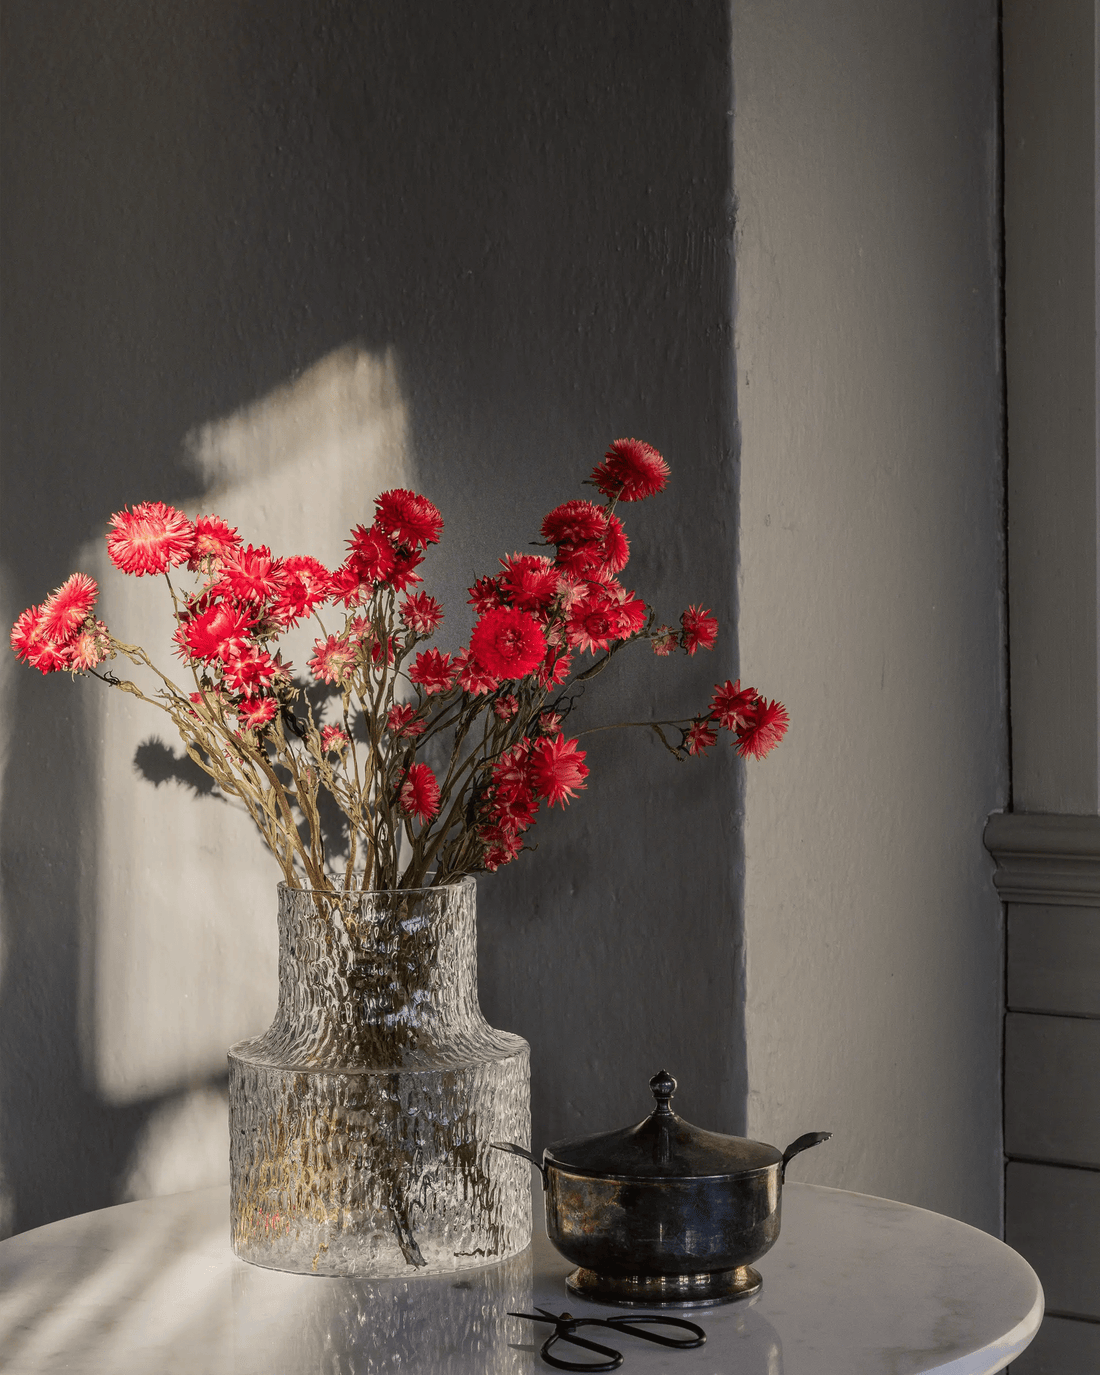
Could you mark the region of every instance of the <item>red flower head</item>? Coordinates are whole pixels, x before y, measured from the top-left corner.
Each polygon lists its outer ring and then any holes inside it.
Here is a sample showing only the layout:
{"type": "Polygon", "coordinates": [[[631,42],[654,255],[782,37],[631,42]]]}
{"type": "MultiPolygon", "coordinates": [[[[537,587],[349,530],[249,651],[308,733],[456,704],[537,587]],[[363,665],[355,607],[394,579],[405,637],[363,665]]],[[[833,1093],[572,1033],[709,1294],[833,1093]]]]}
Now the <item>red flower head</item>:
{"type": "Polygon", "coordinates": [[[705,611],[692,604],[681,616],[682,632],[681,641],[689,655],[693,655],[699,647],[710,650],[716,641],[718,630],[718,621],[709,610],[705,611]]]}
{"type": "Polygon", "coordinates": [[[602,494],[626,502],[641,500],[661,491],[666,484],[669,472],[668,465],[658,451],[647,443],[634,439],[617,439],[606,453],[604,463],[594,469],[590,479],[602,494]]]}
{"type": "Polygon", "coordinates": [[[414,763],[410,767],[407,775],[400,788],[399,803],[402,810],[416,819],[427,822],[439,812],[439,785],[430,767],[423,763],[414,763]]]}
{"type": "Polygon", "coordinates": [[[470,643],[470,656],[488,673],[501,679],[519,679],[532,672],[542,661],[547,649],[546,636],[537,619],[529,613],[513,608],[502,607],[485,613],[474,627],[470,643]]]}
{"type": "Polygon", "coordinates": [[[412,667],[408,672],[409,679],[415,684],[421,687],[427,695],[448,691],[453,684],[454,672],[450,655],[441,653],[437,648],[418,653],[412,667]]]}
{"type": "Polygon", "coordinates": [[[239,601],[262,603],[278,597],[283,590],[285,579],[282,561],[274,559],[269,548],[265,546],[254,547],[250,544],[246,549],[237,551],[224,561],[221,578],[217,586],[220,592],[226,592],[239,601]]]}
{"type": "Polygon", "coordinates": [[[97,583],[89,576],[79,572],[73,574],[47,598],[41,607],[41,633],[43,637],[57,644],[66,642],[85,621],[90,614],[98,594],[97,583]]]}
{"type": "Polygon", "coordinates": [[[541,687],[548,688],[559,685],[565,681],[569,674],[572,664],[572,654],[555,646],[550,646],[537,675],[538,681],[541,687]]]}
{"type": "Polygon", "coordinates": [[[277,713],[278,705],[273,697],[258,696],[241,704],[236,708],[239,725],[243,728],[253,730],[260,729],[271,721],[277,713]]]}
{"type": "Polygon", "coordinates": [[[556,565],[568,572],[582,576],[593,570],[604,570],[610,573],[619,572],[625,565],[629,556],[629,545],[619,520],[591,502],[571,499],[546,515],[541,528],[543,539],[557,547],[556,565]]]}
{"type": "Polygon", "coordinates": [[[321,735],[321,744],[322,752],[327,754],[331,752],[342,753],[350,743],[349,737],[343,727],[336,725],[327,725],[322,728],[321,735]]]}
{"type": "Polygon", "coordinates": [[[671,626],[661,625],[653,632],[652,639],[653,653],[664,658],[670,655],[679,647],[679,635],[671,626]]]}
{"type": "Polygon", "coordinates": [[[442,514],[427,498],[405,489],[396,489],[380,495],[375,501],[376,523],[399,544],[424,549],[428,544],[438,542],[443,528],[442,514]]]}
{"type": "Polygon", "coordinates": [[[385,581],[398,592],[405,591],[411,586],[424,581],[421,577],[413,571],[423,560],[423,554],[411,549],[397,551],[395,555],[394,568],[385,581]]]}
{"type": "Polygon", "coordinates": [[[519,795],[526,796],[530,794],[531,784],[528,768],[531,742],[525,738],[500,756],[493,767],[492,778],[495,797],[513,797],[519,795]]]}
{"type": "Polygon", "coordinates": [[[500,685],[500,679],[487,672],[473,656],[468,648],[462,648],[455,657],[454,664],[457,674],[457,682],[464,692],[472,696],[484,695],[495,691],[500,685]]]}
{"type": "Polygon", "coordinates": [[[425,728],[425,722],[414,720],[417,708],[409,704],[399,704],[391,707],[387,716],[387,729],[393,736],[398,737],[402,736],[413,737],[422,733],[425,728]]]}
{"type": "Polygon", "coordinates": [[[232,691],[241,693],[247,697],[255,696],[261,689],[270,686],[278,671],[278,666],[267,652],[251,647],[225,662],[224,681],[232,691]]]}
{"type": "Polygon", "coordinates": [[[351,675],[356,663],[356,649],[345,640],[330,634],[323,642],[319,638],[314,645],[314,657],[308,661],[308,665],[318,679],[328,683],[344,684],[351,675]]]}
{"type": "Polygon", "coordinates": [[[327,600],[333,593],[332,579],[327,569],[316,558],[295,555],[287,558],[282,562],[283,582],[280,592],[272,607],[272,615],[279,624],[288,627],[295,625],[300,618],[310,614],[317,605],[327,600]]]}
{"type": "Polygon", "coordinates": [[[781,703],[758,697],[747,714],[747,720],[744,725],[737,728],[737,752],[743,758],[750,755],[760,760],[780,743],[789,726],[789,715],[781,703]]]}
{"type": "Polygon", "coordinates": [[[170,567],[184,562],[190,557],[194,539],[194,526],[185,515],[162,502],[144,502],[110,517],[111,528],[107,536],[107,546],[110,559],[121,572],[138,576],[163,573],[170,567]]]}
{"type": "Polygon", "coordinates": [[[630,638],[642,628],[646,619],[646,605],[615,583],[590,582],[588,595],[571,609],[567,626],[567,643],[586,652],[596,652],[608,648],[613,641],[630,638]]]}
{"type": "Polygon", "coordinates": [[[406,597],[398,610],[404,624],[417,634],[426,636],[432,634],[443,621],[442,605],[435,599],[424,592],[406,597]]]}
{"type": "Polygon", "coordinates": [[[506,831],[502,828],[482,828],[477,834],[487,844],[481,863],[487,871],[494,872],[513,860],[522,850],[522,841],[518,833],[506,831]]]}
{"type": "Polygon", "coordinates": [[[350,551],[346,565],[355,571],[361,583],[373,583],[387,580],[395,568],[395,554],[392,546],[384,531],[376,524],[368,529],[360,524],[355,527],[348,542],[350,551]]]}
{"type": "Polygon", "coordinates": [[[490,577],[486,576],[476,580],[475,584],[468,589],[469,593],[468,604],[473,605],[480,615],[487,611],[504,605],[505,599],[502,590],[502,577],[490,577]]]}
{"type": "Polygon", "coordinates": [[[242,542],[236,529],[218,516],[202,516],[195,521],[193,541],[187,565],[190,570],[209,572],[237,550],[242,542]]]}
{"type": "Polygon", "coordinates": [[[725,729],[735,730],[748,723],[750,710],[757,699],[756,689],[750,688],[742,690],[739,678],[736,683],[726,680],[725,685],[717,685],[710,709],[711,716],[725,729]]]}
{"type": "Polygon", "coordinates": [[[175,637],[184,654],[205,661],[234,658],[249,647],[249,633],[256,622],[245,613],[225,602],[219,602],[181,626],[175,637]]]}
{"type": "Polygon", "coordinates": [[[512,605],[520,609],[536,612],[546,610],[559,592],[559,571],[549,559],[538,556],[513,554],[501,560],[505,571],[501,578],[502,589],[512,605]]]}
{"type": "Polygon", "coordinates": [[[519,707],[518,699],[512,694],[504,694],[493,703],[493,712],[500,720],[505,721],[511,720],[517,714],[519,707]]]}
{"type": "Polygon", "coordinates": [[[687,731],[684,743],[688,753],[692,755],[702,754],[717,742],[717,734],[709,720],[696,720],[687,731]]]}
{"type": "Polygon", "coordinates": [[[539,796],[547,798],[551,806],[558,802],[564,809],[565,802],[586,786],[583,781],[590,772],[584,762],[585,752],[579,748],[577,740],[566,740],[562,734],[553,739],[541,738],[531,746],[529,768],[533,786],[539,796]]]}

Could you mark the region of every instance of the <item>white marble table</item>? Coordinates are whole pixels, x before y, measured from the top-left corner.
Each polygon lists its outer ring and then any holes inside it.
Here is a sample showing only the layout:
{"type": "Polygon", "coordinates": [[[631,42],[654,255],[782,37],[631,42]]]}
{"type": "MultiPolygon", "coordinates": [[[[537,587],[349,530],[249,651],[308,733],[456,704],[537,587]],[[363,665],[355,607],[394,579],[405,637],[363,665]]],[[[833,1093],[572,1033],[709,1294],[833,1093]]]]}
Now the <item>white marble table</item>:
{"type": "MultiPolygon", "coordinates": [[[[492,1375],[550,1370],[537,1356],[547,1329],[507,1316],[507,1310],[539,1306],[580,1315],[611,1312],[566,1295],[564,1277],[570,1267],[549,1247],[538,1215],[535,1245],[506,1264],[441,1277],[379,1281],[303,1277],[259,1269],[236,1260],[228,1244],[228,1190],[217,1188],[114,1207],[58,1222],[0,1243],[0,1369],[15,1375],[59,1371],[120,1375],[358,1375],[379,1371],[439,1375],[492,1375]]],[[[758,1266],[765,1280],[762,1292],[751,1301],[707,1309],[673,1311],[701,1323],[709,1337],[704,1348],[671,1352],[626,1336],[609,1342],[626,1353],[623,1372],[734,1375],[979,1375],[1000,1370],[1030,1342],[1041,1321],[1044,1297],[1036,1275],[1021,1257],[991,1236],[942,1216],[881,1199],[796,1183],[784,1188],[782,1234],[758,1266]]]]}

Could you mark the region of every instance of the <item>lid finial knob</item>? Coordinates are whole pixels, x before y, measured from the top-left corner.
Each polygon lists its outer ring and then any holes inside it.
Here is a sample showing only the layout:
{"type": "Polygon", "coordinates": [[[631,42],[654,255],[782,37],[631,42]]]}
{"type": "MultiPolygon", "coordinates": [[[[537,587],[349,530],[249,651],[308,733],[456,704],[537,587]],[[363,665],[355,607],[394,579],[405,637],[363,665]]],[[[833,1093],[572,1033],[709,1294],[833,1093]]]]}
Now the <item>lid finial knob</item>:
{"type": "Polygon", "coordinates": [[[657,1106],[655,1110],[657,1114],[671,1114],[669,1101],[677,1089],[677,1081],[667,1070],[661,1069],[650,1081],[650,1088],[656,1101],[657,1106]]]}

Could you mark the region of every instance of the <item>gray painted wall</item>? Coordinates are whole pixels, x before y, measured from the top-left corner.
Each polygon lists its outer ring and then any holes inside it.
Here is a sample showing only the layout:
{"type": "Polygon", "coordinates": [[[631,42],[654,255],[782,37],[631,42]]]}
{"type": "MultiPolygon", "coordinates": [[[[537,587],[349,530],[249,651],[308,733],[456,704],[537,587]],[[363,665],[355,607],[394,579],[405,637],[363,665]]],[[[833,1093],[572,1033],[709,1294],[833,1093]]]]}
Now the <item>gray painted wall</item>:
{"type": "MultiPolygon", "coordinates": [[[[689,600],[715,608],[724,633],[713,657],[623,669],[585,709],[591,720],[690,708],[740,665],[732,613],[740,597],[744,676],[794,710],[789,745],[753,773],[746,813],[731,753],[679,768],[645,737],[593,736],[589,791],[565,815],[540,824],[538,852],[480,887],[482,997],[489,1019],[532,1040],[535,1142],[640,1117],[648,1075],[664,1063],[682,1080],[676,1106],[701,1125],[779,1141],[820,1125],[838,1133],[798,1175],[889,1194],[996,1226],[998,913],[980,846],[981,820],[1004,796],[994,169],[995,18],[992,4],[851,4],[825,21],[815,7],[767,0],[725,3],[381,6],[295,3],[56,7],[28,1],[5,6],[4,613],[10,617],[63,578],[115,508],[146,497],[216,508],[223,497],[282,530],[288,502],[359,463],[382,485],[399,472],[440,504],[449,525],[434,565],[455,628],[469,577],[529,540],[545,508],[570,495],[610,437],[634,433],[658,445],[674,467],[669,493],[631,517],[633,584],[672,619],[689,600]],[[300,433],[320,394],[344,409],[325,456],[300,433]],[[749,995],[744,1002],[741,825],[748,835],[749,995]],[[264,514],[264,462],[279,500],[264,514]]],[[[216,1137],[223,1062],[199,1035],[214,1014],[250,1033],[273,986],[274,865],[225,910],[202,904],[191,956],[171,962],[179,992],[104,1025],[104,999],[127,1007],[180,923],[137,902],[117,917],[118,815],[145,818],[133,871],[169,871],[173,895],[202,892],[220,858],[145,823],[215,805],[109,764],[117,723],[87,701],[97,684],[46,680],[5,662],[4,940],[0,990],[0,1149],[10,1230],[145,1192],[204,1182],[186,1169],[216,1137]]],[[[302,518],[319,551],[362,513],[340,509],[302,518]]]]}
{"type": "Polygon", "coordinates": [[[1007,802],[997,224],[997,19],[995,3],[851,4],[839,8],[780,1],[734,6],[734,183],[737,200],[736,394],[741,440],[740,636],[744,669],[785,693],[794,723],[784,751],[748,777],[745,830],[749,1132],[783,1142],[808,1129],[834,1129],[836,1138],[800,1163],[796,1177],[900,1198],[996,1230],[999,1224],[1001,912],[981,838],[987,813],[1007,802]]]}

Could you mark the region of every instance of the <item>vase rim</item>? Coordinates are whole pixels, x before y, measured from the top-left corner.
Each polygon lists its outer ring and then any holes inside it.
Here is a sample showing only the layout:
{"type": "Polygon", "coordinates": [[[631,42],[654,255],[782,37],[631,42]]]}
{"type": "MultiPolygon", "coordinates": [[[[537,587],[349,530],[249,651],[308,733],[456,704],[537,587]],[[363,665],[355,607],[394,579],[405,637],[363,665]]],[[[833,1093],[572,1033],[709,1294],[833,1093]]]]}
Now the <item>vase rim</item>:
{"type": "Polygon", "coordinates": [[[278,891],[299,892],[306,894],[319,893],[338,898],[360,898],[378,895],[402,894],[411,895],[438,893],[461,888],[467,885],[476,885],[476,878],[472,873],[442,885],[431,885],[409,888],[358,888],[342,889],[334,887],[317,888],[308,886],[292,887],[282,880],[277,883],[278,891]]]}

